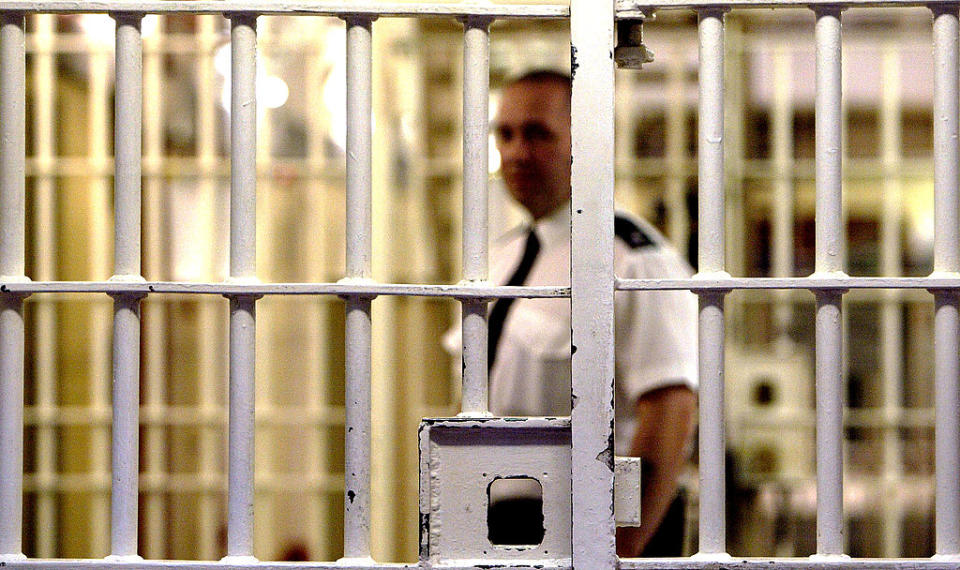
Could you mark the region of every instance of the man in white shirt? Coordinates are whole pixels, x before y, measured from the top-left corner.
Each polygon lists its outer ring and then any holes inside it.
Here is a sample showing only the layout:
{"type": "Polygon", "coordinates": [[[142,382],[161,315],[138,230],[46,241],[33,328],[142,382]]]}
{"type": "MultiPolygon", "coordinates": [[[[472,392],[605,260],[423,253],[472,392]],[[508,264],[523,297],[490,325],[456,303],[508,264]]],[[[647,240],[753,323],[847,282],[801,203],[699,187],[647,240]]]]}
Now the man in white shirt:
{"type": "MultiPolygon", "coordinates": [[[[696,345],[697,303],[694,295],[685,291],[619,292],[615,296],[616,388],[616,454],[642,457],[642,527],[618,529],[617,547],[619,556],[679,556],[682,543],[682,504],[676,501],[677,478],[687,457],[696,407],[697,365],[696,345]],[[673,522],[654,536],[671,507],[673,522]]],[[[530,220],[498,241],[492,253],[491,279],[498,284],[569,285],[570,269],[570,78],[562,73],[539,71],[526,74],[505,87],[493,128],[501,158],[501,174],[511,195],[529,214],[530,220]]],[[[499,300],[490,307],[490,412],[505,416],[549,416],[570,414],[570,299],[514,299],[498,309],[499,300]]],[[[692,270],[655,230],[642,221],[618,214],[615,223],[615,272],[622,278],[661,278],[690,276],[692,270]]],[[[507,520],[519,517],[508,511],[507,520]]]]}

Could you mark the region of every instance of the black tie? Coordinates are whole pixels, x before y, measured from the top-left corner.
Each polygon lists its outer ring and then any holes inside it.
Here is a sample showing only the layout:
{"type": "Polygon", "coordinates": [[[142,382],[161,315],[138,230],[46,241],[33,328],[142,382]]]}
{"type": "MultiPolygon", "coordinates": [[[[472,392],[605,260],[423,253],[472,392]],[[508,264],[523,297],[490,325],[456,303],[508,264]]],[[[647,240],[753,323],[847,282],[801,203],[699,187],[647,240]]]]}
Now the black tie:
{"type": "MultiPolygon", "coordinates": [[[[496,355],[498,344],[507,314],[515,298],[500,298],[494,303],[488,319],[489,330],[488,335],[488,370],[492,368],[496,355]]],[[[540,250],[540,243],[532,228],[528,235],[523,255],[515,271],[506,284],[508,286],[516,286],[523,285],[540,250]]]]}

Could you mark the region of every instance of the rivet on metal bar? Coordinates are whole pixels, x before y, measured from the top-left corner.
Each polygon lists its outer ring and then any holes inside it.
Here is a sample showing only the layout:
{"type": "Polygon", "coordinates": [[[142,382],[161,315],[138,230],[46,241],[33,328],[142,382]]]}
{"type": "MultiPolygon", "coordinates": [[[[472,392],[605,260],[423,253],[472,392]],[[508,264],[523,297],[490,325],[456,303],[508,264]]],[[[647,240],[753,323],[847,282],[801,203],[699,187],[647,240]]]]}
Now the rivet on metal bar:
{"type": "Polygon", "coordinates": [[[614,51],[614,58],[618,67],[628,69],[640,69],[642,64],[654,62],[654,53],[643,44],[642,25],[648,16],[642,15],[637,18],[617,20],[617,44],[614,51]]]}

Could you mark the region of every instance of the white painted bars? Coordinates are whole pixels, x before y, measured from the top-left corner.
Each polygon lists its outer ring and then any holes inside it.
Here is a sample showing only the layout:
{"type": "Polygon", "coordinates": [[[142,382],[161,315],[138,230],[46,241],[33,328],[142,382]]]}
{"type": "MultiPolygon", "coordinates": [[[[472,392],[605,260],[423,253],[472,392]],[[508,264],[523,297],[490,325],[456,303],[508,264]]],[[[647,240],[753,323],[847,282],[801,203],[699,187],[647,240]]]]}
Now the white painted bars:
{"type": "MultiPolygon", "coordinates": [[[[139,456],[140,320],[140,295],[121,294],[114,297],[112,473],[111,516],[111,555],[137,558],[139,456]]],[[[116,17],[116,53],[115,184],[114,200],[115,220],[115,273],[111,280],[124,281],[144,281],[140,274],[141,240],[141,159],[142,121],[142,48],[140,26],[142,14],[123,14],[116,17]]]]}
{"type": "MultiPolygon", "coordinates": [[[[699,224],[698,247],[698,277],[724,279],[730,276],[725,271],[724,128],[724,34],[723,11],[711,9],[699,12],[699,119],[698,152],[699,188],[698,211],[699,224]]],[[[722,555],[726,552],[725,541],[726,528],[725,519],[724,336],[724,291],[702,292],[699,297],[699,341],[700,409],[700,533],[699,554],[706,556],[722,555]]]]}
{"type": "MultiPolygon", "coordinates": [[[[843,276],[844,232],[842,209],[842,132],[841,31],[840,10],[835,8],[817,9],[815,30],[816,46],[816,275],[843,276]]],[[[817,291],[816,330],[817,501],[817,555],[841,555],[844,549],[843,536],[842,474],[843,364],[842,289],[817,291]]]]}
{"type": "MultiPolygon", "coordinates": [[[[256,283],[256,16],[248,14],[231,15],[231,152],[230,281],[242,283],[256,283]]],[[[255,358],[256,339],[255,295],[230,296],[229,448],[227,561],[253,560],[254,446],[255,358]]]]}
{"type": "MultiPolygon", "coordinates": [[[[0,20],[0,92],[4,93],[0,101],[0,275],[4,280],[25,281],[25,253],[25,64],[24,15],[16,13],[5,13],[0,20]]],[[[0,514],[0,559],[22,558],[23,419],[24,397],[24,325],[21,295],[3,294],[0,304],[0,514]]]]}
{"type": "MultiPolygon", "coordinates": [[[[960,109],[958,102],[958,32],[957,6],[953,4],[934,8],[933,40],[934,44],[934,180],[935,242],[934,275],[956,275],[960,268],[960,205],[958,201],[958,163],[960,156],[958,141],[958,116],[960,109]]],[[[960,553],[960,480],[956,477],[960,467],[960,320],[957,291],[934,291],[935,303],[934,329],[936,424],[936,554],[956,556],[960,553]]]]}
{"type": "MultiPolygon", "coordinates": [[[[464,284],[482,283],[488,279],[488,158],[489,32],[489,19],[471,17],[464,20],[463,91],[463,274],[464,284]]],[[[462,320],[463,342],[462,415],[487,415],[488,411],[488,343],[487,302],[482,299],[463,299],[462,304],[462,320]]]]}
{"type": "MultiPolygon", "coordinates": [[[[371,557],[370,535],[371,525],[370,503],[371,489],[371,344],[372,334],[371,311],[372,296],[355,295],[346,297],[345,390],[345,439],[344,560],[370,561],[371,557]]],[[[370,16],[347,17],[346,50],[347,65],[346,218],[346,281],[365,283],[371,279],[372,235],[372,23],[370,16]]]]}
{"type": "Polygon", "coordinates": [[[614,461],[613,446],[614,315],[613,198],[614,168],[614,64],[613,59],[614,7],[612,1],[571,0],[571,68],[573,79],[571,130],[572,139],[571,254],[572,376],[572,481],[573,567],[578,568],[616,568],[617,562],[614,539],[613,492],[614,461]]]}

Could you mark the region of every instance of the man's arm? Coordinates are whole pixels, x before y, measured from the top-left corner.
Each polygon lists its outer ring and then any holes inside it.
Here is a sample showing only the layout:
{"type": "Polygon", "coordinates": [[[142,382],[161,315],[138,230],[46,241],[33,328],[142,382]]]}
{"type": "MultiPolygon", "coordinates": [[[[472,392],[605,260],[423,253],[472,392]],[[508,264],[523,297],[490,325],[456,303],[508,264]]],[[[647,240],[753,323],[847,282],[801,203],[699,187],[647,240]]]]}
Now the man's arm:
{"type": "Polygon", "coordinates": [[[622,527],[617,529],[617,552],[620,557],[634,557],[639,556],[659,526],[674,496],[678,478],[687,456],[687,451],[692,434],[697,403],[695,394],[687,386],[675,385],[654,390],[639,396],[635,411],[638,428],[632,440],[631,455],[644,459],[641,474],[641,527],[622,527]]]}

